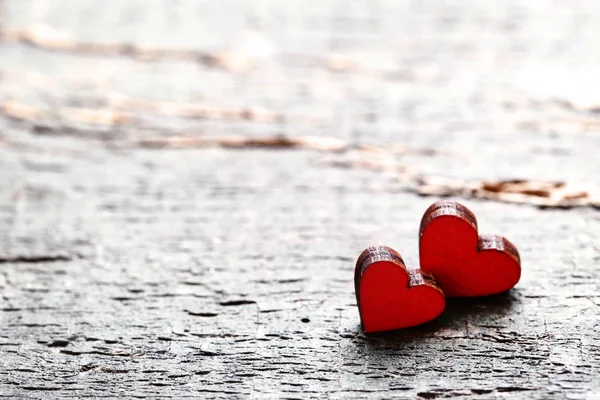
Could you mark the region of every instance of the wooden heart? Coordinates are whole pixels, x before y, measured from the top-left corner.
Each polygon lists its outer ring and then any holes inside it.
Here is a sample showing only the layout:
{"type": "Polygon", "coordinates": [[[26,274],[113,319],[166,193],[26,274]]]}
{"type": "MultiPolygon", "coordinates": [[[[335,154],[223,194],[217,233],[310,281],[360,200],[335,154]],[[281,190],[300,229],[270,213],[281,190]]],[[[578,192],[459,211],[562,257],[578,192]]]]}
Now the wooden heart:
{"type": "Polygon", "coordinates": [[[405,328],[422,324],[435,318],[441,314],[445,307],[445,298],[444,294],[430,275],[419,270],[408,271],[400,255],[394,250],[386,246],[374,246],[366,249],[358,258],[355,269],[355,292],[360,315],[364,331],[368,333],[405,328]]]}
{"type": "Polygon", "coordinates": [[[478,236],[477,222],[474,214],[466,206],[454,201],[445,200],[436,202],[427,209],[421,222],[419,246],[420,256],[420,266],[422,270],[432,274],[447,297],[464,297],[492,295],[506,291],[514,287],[519,280],[521,275],[520,256],[515,246],[503,237],[495,235],[486,235],[478,236]]]}

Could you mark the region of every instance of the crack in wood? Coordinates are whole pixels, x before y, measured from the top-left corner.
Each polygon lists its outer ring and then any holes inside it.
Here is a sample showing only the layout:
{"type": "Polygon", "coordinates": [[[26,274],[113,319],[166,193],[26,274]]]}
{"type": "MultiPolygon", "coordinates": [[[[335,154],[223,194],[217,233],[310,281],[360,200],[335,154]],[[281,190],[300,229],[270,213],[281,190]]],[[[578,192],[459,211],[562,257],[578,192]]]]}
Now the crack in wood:
{"type": "Polygon", "coordinates": [[[225,307],[232,306],[238,306],[243,305],[256,304],[256,301],[252,300],[248,300],[243,299],[239,300],[235,300],[220,302],[219,304],[222,306],[227,306],[225,307]]]}
{"type": "Polygon", "coordinates": [[[218,313],[206,312],[199,312],[188,310],[183,310],[186,311],[189,315],[193,316],[206,317],[210,318],[211,317],[215,317],[219,315],[218,313]]]}
{"type": "Polygon", "coordinates": [[[7,263],[21,264],[22,263],[26,264],[31,263],[48,263],[61,262],[72,261],[75,257],[71,255],[61,254],[55,255],[30,255],[8,256],[0,256],[0,264],[7,263]]]}

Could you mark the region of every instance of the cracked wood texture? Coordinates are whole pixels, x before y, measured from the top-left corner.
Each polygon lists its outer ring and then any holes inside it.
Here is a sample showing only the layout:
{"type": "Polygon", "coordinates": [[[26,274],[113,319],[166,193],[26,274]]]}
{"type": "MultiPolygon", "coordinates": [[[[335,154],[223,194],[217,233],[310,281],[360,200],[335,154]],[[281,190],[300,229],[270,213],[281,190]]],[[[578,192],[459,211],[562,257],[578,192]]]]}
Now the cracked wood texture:
{"type": "Polygon", "coordinates": [[[421,215],[436,197],[419,197],[414,187],[415,177],[441,176],[459,180],[525,179],[600,184],[600,7],[595,1],[365,1],[178,1],[4,0],[0,8],[0,396],[6,398],[356,398],[432,398],[600,399],[600,216],[597,209],[584,207],[566,211],[477,199],[463,200],[478,216],[481,233],[503,234],[518,246],[523,262],[523,279],[511,293],[486,299],[450,301],[442,318],[422,327],[372,336],[362,335],[353,289],[354,259],[370,244],[385,244],[399,250],[410,269],[418,266],[418,231],[421,215]]]}

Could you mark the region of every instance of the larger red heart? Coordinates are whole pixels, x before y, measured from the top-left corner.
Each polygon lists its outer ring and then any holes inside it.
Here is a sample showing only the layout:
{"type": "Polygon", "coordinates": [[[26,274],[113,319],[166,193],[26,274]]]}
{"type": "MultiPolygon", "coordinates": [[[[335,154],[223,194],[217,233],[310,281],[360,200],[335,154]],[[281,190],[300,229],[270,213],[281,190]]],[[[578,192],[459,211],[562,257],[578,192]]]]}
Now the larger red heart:
{"type": "Polygon", "coordinates": [[[374,246],[366,249],[358,258],[355,269],[355,291],[360,315],[365,333],[399,329],[418,325],[429,321],[437,317],[445,309],[445,298],[444,294],[430,275],[419,270],[408,271],[400,255],[394,250],[386,246],[374,246]]]}
{"type": "Polygon", "coordinates": [[[445,200],[436,202],[427,209],[421,222],[420,233],[420,269],[433,274],[447,297],[463,297],[491,295],[507,291],[516,285],[521,276],[520,256],[515,246],[504,237],[493,235],[478,236],[477,222],[474,214],[466,206],[454,201],[445,200]]]}

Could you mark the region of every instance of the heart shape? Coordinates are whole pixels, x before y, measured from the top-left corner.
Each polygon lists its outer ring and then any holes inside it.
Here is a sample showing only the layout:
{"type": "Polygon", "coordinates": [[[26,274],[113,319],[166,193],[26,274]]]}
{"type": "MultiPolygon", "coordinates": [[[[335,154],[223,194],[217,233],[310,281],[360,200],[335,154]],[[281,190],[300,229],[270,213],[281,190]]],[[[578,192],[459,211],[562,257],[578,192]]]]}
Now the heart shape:
{"type": "Polygon", "coordinates": [[[495,235],[478,235],[477,222],[474,214],[466,206],[454,201],[444,200],[432,204],[425,213],[421,222],[419,246],[421,269],[432,274],[448,297],[462,297],[483,296],[497,294],[513,288],[519,280],[521,275],[520,256],[515,246],[503,237],[495,235]]]}
{"type": "Polygon", "coordinates": [[[364,331],[368,333],[373,332],[392,330],[415,326],[429,321],[440,315],[445,307],[445,298],[444,294],[430,275],[419,270],[408,271],[400,255],[394,250],[386,246],[374,246],[366,249],[358,258],[355,269],[355,291],[360,315],[364,331]]]}

